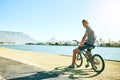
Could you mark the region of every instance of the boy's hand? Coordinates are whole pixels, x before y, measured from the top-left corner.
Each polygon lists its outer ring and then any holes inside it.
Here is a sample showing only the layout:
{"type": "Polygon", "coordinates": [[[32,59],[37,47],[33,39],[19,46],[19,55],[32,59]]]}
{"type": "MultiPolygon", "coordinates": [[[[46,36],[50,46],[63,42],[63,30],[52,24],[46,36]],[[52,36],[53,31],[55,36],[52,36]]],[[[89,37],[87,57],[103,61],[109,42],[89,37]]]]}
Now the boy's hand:
{"type": "Polygon", "coordinates": [[[83,46],[84,44],[84,42],[82,42],[81,41],[80,46],[83,46]]]}

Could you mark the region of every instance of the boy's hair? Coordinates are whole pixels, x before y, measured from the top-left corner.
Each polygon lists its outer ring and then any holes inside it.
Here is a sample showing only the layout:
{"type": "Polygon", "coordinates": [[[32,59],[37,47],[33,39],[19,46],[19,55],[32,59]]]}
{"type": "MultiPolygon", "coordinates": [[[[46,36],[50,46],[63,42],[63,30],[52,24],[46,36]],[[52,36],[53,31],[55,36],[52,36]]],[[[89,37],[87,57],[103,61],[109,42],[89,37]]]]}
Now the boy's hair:
{"type": "Polygon", "coordinates": [[[90,23],[85,19],[84,20],[83,18],[82,23],[86,22],[84,23],[90,23]]]}

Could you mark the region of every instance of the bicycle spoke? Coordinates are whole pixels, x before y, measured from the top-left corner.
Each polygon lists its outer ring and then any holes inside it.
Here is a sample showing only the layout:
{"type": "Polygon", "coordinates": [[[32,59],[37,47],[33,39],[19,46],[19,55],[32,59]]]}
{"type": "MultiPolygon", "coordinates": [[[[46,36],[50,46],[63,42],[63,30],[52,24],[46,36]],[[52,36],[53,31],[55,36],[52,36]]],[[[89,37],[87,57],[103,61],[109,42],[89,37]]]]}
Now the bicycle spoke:
{"type": "Polygon", "coordinates": [[[92,66],[93,68],[96,72],[101,72],[104,68],[104,64],[105,66],[104,61],[100,55],[97,54],[93,56],[92,66]]]}

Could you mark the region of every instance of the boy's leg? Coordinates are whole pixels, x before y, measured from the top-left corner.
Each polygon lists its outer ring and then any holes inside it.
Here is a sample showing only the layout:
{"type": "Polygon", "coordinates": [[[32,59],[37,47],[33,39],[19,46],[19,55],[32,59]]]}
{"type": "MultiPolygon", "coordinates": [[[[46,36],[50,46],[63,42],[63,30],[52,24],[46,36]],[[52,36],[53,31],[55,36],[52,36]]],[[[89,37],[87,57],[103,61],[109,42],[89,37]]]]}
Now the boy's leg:
{"type": "Polygon", "coordinates": [[[86,55],[89,59],[92,55],[91,54],[91,49],[87,49],[86,54],[86,55]]]}
{"type": "Polygon", "coordinates": [[[86,51],[86,57],[89,58],[90,58],[90,52],[88,51],[86,51]]]}
{"type": "Polygon", "coordinates": [[[89,66],[89,62],[91,62],[91,50],[89,49],[87,49],[86,54],[87,59],[88,57],[87,64],[86,63],[85,68],[88,68],[89,66]]]}
{"type": "Polygon", "coordinates": [[[73,67],[74,66],[76,57],[76,53],[77,54],[81,51],[78,49],[79,48],[73,50],[72,62],[73,67]]]}
{"type": "Polygon", "coordinates": [[[68,68],[75,68],[75,67],[74,64],[75,66],[76,54],[77,54],[81,51],[85,49],[85,46],[80,47],[82,46],[79,46],[79,47],[73,50],[72,63],[68,68]]]}

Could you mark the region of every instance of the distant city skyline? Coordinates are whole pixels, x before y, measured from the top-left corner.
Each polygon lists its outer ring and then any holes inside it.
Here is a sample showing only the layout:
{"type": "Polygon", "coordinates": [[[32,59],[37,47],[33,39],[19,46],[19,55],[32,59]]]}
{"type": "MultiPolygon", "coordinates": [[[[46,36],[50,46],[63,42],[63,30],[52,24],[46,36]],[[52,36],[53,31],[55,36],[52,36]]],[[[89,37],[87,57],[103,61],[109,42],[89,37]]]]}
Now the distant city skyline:
{"type": "Polygon", "coordinates": [[[54,37],[58,40],[62,41],[67,40],[81,40],[82,36],[84,35],[85,29],[83,28],[81,23],[82,19],[88,19],[89,23],[90,21],[90,26],[92,27],[96,34],[98,41],[101,37],[104,40],[108,41],[110,39],[113,41],[119,41],[120,39],[120,35],[119,37],[120,31],[119,29],[120,25],[120,0],[98,0],[100,1],[94,0],[48,0],[1,0],[0,3],[0,30],[5,31],[9,31],[22,32],[28,35],[36,40],[41,41],[46,41],[53,37],[54,37]]]}

